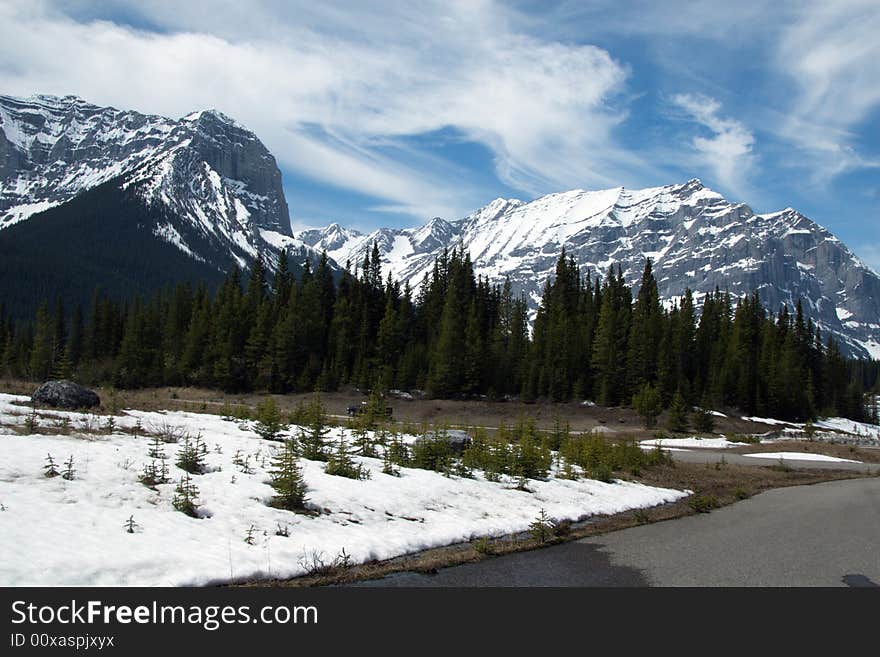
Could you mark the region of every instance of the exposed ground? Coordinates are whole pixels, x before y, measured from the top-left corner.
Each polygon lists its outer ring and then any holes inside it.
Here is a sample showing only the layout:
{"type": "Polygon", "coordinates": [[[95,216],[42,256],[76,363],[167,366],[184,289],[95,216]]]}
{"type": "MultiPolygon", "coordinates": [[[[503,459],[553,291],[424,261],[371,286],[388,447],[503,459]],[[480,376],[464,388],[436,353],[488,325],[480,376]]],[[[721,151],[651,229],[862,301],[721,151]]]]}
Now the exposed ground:
{"type": "MultiPolygon", "coordinates": [[[[387,401],[393,409],[393,418],[396,423],[414,425],[443,423],[452,426],[478,426],[493,428],[504,422],[509,425],[521,417],[533,417],[539,429],[551,429],[557,420],[568,423],[572,431],[579,432],[599,429],[611,435],[622,434],[636,438],[652,438],[657,430],[645,430],[638,415],[631,408],[621,407],[583,406],[578,402],[565,403],[502,401],[411,400],[392,398],[387,401]]],[[[260,393],[228,394],[214,390],[188,387],[169,387],[139,390],[118,390],[100,387],[94,388],[101,398],[103,408],[137,408],[143,410],[179,410],[216,413],[223,405],[247,407],[252,410],[266,395],[260,393]]],[[[728,417],[715,417],[715,432],[729,434],[763,433],[778,428],[772,425],[742,420],[738,414],[721,409],[728,417]]],[[[342,421],[346,416],[346,409],[367,399],[364,393],[353,389],[341,392],[321,393],[327,413],[342,421]]],[[[282,410],[291,411],[299,404],[315,397],[311,392],[301,394],[273,395],[282,410]]],[[[15,394],[31,394],[37,386],[33,383],[11,380],[0,380],[0,391],[15,394]]],[[[662,428],[666,414],[659,418],[658,426],[662,428]]]]}

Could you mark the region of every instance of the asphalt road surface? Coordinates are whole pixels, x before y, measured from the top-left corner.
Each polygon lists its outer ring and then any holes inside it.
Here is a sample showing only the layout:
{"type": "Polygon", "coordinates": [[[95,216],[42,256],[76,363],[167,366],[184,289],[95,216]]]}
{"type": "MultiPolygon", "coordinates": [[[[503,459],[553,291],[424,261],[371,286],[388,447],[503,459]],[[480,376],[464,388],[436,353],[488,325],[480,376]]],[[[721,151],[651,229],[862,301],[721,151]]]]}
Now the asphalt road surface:
{"type": "Polygon", "coordinates": [[[357,584],[361,586],[796,586],[880,586],[880,477],[777,489],[708,513],[642,526],[533,551],[513,554],[441,570],[435,575],[404,573],[357,584]]]}

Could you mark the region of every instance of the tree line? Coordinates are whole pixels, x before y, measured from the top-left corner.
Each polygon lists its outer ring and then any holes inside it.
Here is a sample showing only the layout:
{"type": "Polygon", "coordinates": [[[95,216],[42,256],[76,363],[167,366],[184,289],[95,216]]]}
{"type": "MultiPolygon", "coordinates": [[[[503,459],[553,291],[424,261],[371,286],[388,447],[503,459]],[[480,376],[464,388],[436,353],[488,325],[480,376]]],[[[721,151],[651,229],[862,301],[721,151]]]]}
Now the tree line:
{"type": "Polygon", "coordinates": [[[647,394],[665,408],[674,402],[709,407],[736,407],[746,413],[798,420],[829,414],[867,420],[866,390],[877,388],[878,363],[846,359],[832,336],[823,336],[798,301],[795,308],[782,307],[774,314],[763,307],[756,293],[737,300],[717,289],[703,297],[699,313],[691,290],[670,304],[661,303],[650,260],[646,264],[636,297],[618,267],[611,266],[604,278],[582,270],[562,249],[553,277],[547,282],[530,332],[527,300],[513,295],[509,280],[500,286],[476,275],[469,255],[461,248],[443,252],[416,292],[383,275],[376,244],[360,265],[335,277],[325,253],[314,269],[306,264],[300,277],[292,274],[283,251],[271,271],[258,256],[247,273],[234,267],[214,295],[203,285],[180,284],[145,299],[115,300],[97,290],[87,311],[78,306],[69,313],[61,300],[41,306],[31,321],[14,323],[0,306],[0,367],[4,376],[37,380],[65,377],[123,388],[194,385],[232,392],[263,390],[277,393],[336,390],[340,388],[423,390],[437,398],[485,396],[560,401],[591,399],[604,406],[628,405],[647,394]]]}

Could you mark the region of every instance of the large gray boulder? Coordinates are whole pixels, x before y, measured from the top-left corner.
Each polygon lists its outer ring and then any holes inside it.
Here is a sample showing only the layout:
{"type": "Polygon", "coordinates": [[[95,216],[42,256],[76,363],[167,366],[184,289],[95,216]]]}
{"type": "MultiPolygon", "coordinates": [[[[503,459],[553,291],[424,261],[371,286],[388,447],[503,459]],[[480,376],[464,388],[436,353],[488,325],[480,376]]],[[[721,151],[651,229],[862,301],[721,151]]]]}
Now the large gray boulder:
{"type": "Polygon", "coordinates": [[[93,408],[100,405],[100,398],[96,393],[69,380],[56,380],[43,383],[32,395],[32,403],[41,405],[69,409],[93,408]]]}

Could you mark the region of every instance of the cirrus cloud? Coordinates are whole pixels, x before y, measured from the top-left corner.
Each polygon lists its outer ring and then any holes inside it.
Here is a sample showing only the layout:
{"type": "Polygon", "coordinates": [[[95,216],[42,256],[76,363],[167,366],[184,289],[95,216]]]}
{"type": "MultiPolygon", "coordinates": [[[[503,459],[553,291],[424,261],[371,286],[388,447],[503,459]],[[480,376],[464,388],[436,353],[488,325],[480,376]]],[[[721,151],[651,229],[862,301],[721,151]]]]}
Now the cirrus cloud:
{"type": "Polygon", "coordinates": [[[573,185],[612,186],[645,163],[616,145],[611,133],[627,114],[616,100],[626,84],[628,69],[599,47],[548,42],[509,30],[502,10],[492,4],[424,2],[396,21],[371,11],[337,12],[319,3],[303,4],[280,13],[297,19],[286,25],[274,2],[249,5],[245,13],[239,4],[215,3],[208,15],[193,3],[138,5],[114,2],[112,16],[127,8],[136,18],[128,23],[78,15],[78,4],[15,2],[0,7],[0,80],[4,93],[75,93],[91,101],[174,116],[205,107],[217,107],[257,132],[285,169],[380,200],[381,205],[418,216],[462,216],[481,195],[463,173],[451,167],[424,166],[424,158],[390,157],[387,146],[411,136],[451,128],[490,151],[500,180],[529,194],[573,185]]]}

